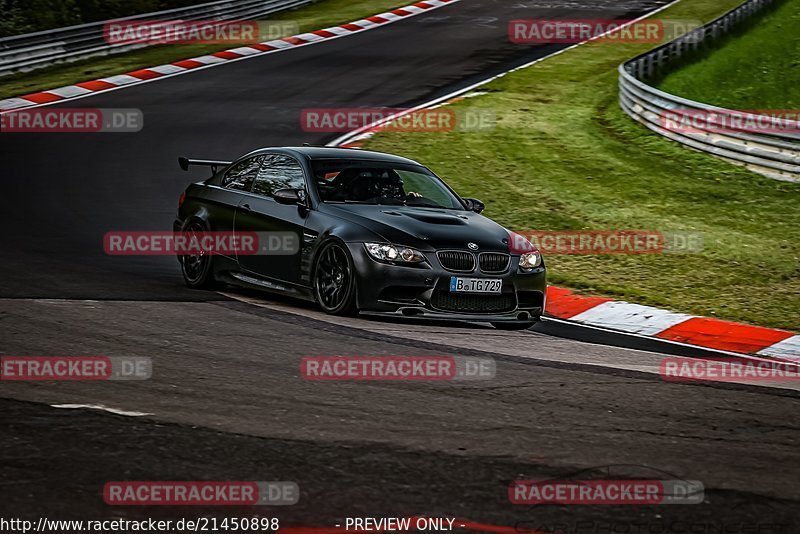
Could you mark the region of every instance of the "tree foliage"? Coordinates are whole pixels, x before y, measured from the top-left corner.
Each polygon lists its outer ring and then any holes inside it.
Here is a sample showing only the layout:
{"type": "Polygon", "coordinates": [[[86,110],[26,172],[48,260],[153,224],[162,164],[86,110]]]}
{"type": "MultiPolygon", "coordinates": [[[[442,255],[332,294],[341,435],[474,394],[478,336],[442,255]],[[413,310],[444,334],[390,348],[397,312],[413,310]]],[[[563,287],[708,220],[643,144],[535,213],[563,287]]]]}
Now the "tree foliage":
{"type": "Polygon", "coordinates": [[[15,35],[79,24],[99,21],[202,3],[205,0],[0,0],[0,37],[15,35]]]}

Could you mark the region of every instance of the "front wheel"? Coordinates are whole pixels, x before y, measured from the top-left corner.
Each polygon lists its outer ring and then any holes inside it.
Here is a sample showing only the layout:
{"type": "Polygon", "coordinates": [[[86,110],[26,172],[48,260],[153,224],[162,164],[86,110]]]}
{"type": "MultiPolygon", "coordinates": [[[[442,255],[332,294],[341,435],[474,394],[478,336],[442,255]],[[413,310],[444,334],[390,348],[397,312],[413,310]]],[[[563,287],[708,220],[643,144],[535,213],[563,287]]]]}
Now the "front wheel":
{"type": "Polygon", "coordinates": [[[335,315],[352,315],[357,311],[355,303],[356,289],[356,280],[353,262],[348,252],[344,246],[336,242],[331,242],[323,246],[319,254],[314,273],[314,292],[315,298],[320,307],[327,313],[335,315]]]}
{"type": "Polygon", "coordinates": [[[521,321],[519,322],[493,322],[491,323],[493,327],[499,330],[525,330],[531,327],[536,324],[536,321],[521,321]]]}

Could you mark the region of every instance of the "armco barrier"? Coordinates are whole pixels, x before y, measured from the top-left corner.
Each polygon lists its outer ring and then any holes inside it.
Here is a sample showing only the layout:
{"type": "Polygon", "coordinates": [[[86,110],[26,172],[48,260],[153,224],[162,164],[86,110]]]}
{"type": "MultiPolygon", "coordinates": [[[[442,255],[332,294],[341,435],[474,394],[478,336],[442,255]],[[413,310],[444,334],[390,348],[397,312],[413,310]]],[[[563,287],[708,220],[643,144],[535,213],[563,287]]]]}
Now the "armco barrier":
{"type": "MultiPolygon", "coordinates": [[[[742,113],[682,98],[654,88],[643,81],[660,72],[679,58],[695,53],[707,43],[723,36],[763,9],[775,3],[775,0],[750,0],[708,24],[670,42],[622,64],[619,68],[620,105],[628,115],[657,133],[695,149],[710,153],[772,178],[796,182],[800,181],[800,125],[795,121],[783,121],[783,128],[767,131],[754,131],[745,127],[698,127],[695,121],[691,129],[669,128],[664,127],[680,118],[690,119],[699,113],[706,117],[716,113],[719,117],[742,118],[742,113]]],[[[719,120],[717,124],[736,124],[735,120],[719,120]]],[[[770,118],[754,116],[767,122],[770,118]]]]}
{"type": "MultiPolygon", "coordinates": [[[[108,21],[98,22],[38,32],[16,36],[0,38],[0,76],[16,72],[28,71],[55,63],[121,52],[143,47],[148,45],[127,43],[111,44],[105,42],[103,28],[108,21]]],[[[317,0],[223,0],[186,7],[126,17],[113,20],[120,21],[200,20],[217,21],[251,20],[274,13],[307,5],[317,0]]]]}

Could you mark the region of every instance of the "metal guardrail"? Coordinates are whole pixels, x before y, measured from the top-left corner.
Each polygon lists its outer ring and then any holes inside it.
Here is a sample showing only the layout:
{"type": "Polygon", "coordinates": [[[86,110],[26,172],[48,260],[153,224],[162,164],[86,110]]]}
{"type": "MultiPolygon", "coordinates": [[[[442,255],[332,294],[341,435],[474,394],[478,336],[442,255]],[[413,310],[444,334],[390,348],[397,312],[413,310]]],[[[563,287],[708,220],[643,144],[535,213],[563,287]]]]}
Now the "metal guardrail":
{"type": "Polygon", "coordinates": [[[619,68],[620,105],[627,114],[653,131],[692,148],[710,153],[772,178],[796,182],[800,181],[800,123],[788,120],[782,121],[783,127],[768,130],[749,127],[742,118],[767,124],[773,118],[760,115],[750,115],[682,98],[657,89],[642,81],[652,76],[685,55],[696,53],[703,44],[720,38],[763,9],[775,3],[775,0],[749,0],[743,4],[708,24],[670,42],[622,64],[619,68]],[[695,120],[699,115],[705,118],[719,118],[709,126],[695,120]],[[692,128],[675,128],[670,126],[677,124],[691,124],[692,128]],[[712,125],[726,124],[724,129],[712,125]]]}
{"type": "MultiPolygon", "coordinates": [[[[111,45],[104,38],[104,25],[111,21],[103,21],[3,38],[0,38],[0,76],[16,72],[25,72],[56,63],[76,60],[127,51],[148,46],[147,44],[116,43],[111,45]]],[[[134,21],[138,22],[172,20],[193,20],[218,21],[251,20],[281,11],[295,8],[310,4],[317,0],[222,0],[192,6],[114,19],[115,22],[124,21],[134,21]]]]}

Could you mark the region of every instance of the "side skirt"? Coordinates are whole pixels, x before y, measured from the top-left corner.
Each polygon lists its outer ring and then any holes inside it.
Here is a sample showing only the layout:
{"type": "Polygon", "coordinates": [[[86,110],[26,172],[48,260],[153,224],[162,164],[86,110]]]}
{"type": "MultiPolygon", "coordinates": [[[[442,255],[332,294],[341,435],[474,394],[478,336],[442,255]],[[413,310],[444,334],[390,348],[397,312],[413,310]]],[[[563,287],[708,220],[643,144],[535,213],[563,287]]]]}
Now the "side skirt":
{"type": "Polygon", "coordinates": [[[313,292],[311,288],[290,284],[236,271],[218,272],[218,278],[222,281],[235,286],[265,291],[275,293],[314,302],[313,292]]]}

